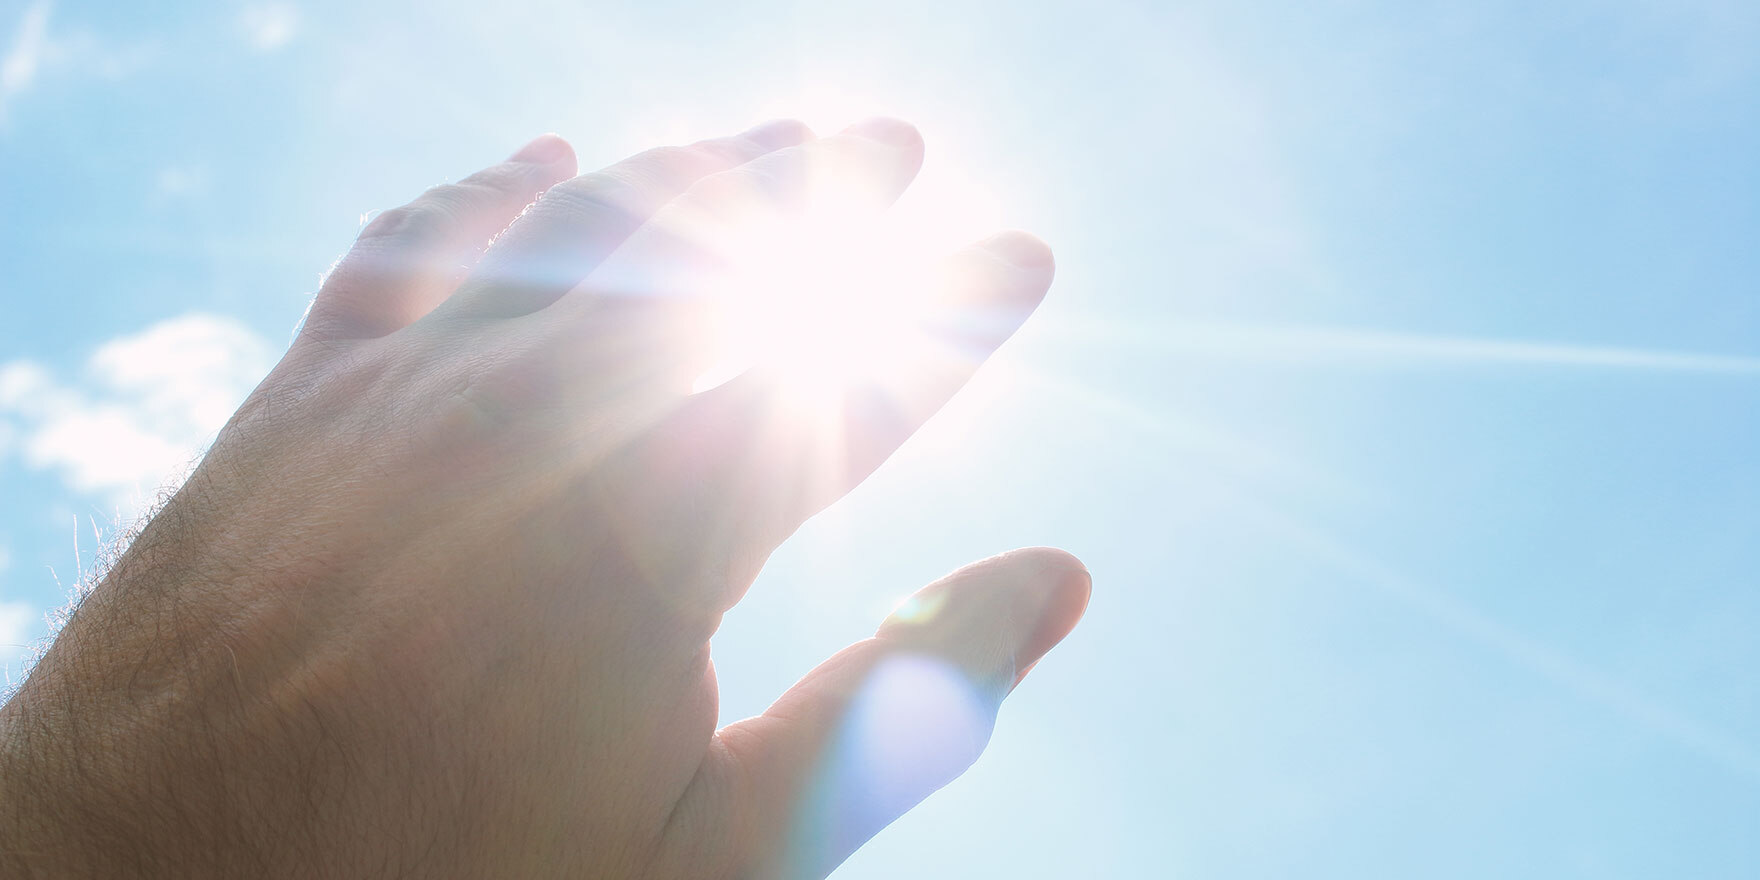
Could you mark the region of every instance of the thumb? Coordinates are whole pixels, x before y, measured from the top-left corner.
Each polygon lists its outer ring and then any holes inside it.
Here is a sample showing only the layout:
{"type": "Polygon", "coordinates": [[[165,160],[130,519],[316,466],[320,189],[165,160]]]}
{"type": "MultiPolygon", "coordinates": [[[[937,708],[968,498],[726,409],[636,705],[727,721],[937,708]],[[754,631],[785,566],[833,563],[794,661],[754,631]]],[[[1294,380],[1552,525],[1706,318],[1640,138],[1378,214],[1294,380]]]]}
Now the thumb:
{"type": "Polygon", "coordinates": [[[1059,550],[1036,548],[1008,553],[964,567],[912,596],[882,624],[875,638],[852,645],[812,671],[762,715],[727,727],[718,735],[734,767],[732,807],[743,861],[759,876],[821,879],[887,824],[966,770],[987,744],[999,704],[1032,665],[1073,628],[1087,604],[1091,579],[1079,560],[1059,550]]]}

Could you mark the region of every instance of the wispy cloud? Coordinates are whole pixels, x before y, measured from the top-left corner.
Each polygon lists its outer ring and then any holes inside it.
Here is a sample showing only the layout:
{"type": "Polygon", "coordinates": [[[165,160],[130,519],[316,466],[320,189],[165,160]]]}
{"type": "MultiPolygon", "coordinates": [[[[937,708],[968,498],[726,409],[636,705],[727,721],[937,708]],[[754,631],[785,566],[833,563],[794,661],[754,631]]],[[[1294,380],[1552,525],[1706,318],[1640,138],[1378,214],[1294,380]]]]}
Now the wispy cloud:
{"type": "Polygon", "coordinates": [[[112,339],[94,350],[79,375],[65,379],[33,361],[17,360],[0,365],[0,414],[16,421],[19,435],[17,452],[27,466],[56,471],[70,489],[131,510],[141,497],[183,472],[273,362],[273,351],[266,341],[235,321],[217,316],[194,314],[156,323],[141,332],[112,339]]]}
{"type": "Polygon", "coordinates": [[[177,198],[202,195],[209,189],[209,178],[205,170],[199,166],[179,165],[165,167],[158,172],[155,182],[158,194],[168,198],[177,198]]]}
{"type": "Polygon", "coordinates": [[[50,73],[103,80],[117,80],[133,75],[155,62],[162,52],[159,44],[150,37],[119,40],[104,38],[85,30],[57,25],[52,28],[51,15],[55,5],[49,0],[37,0],[26,7],[13,30],[11,43],[0,57],[0,125],[4,125],[15,104],[28,92],[42,83],[50,73]]]}
{"type": "Polygon", "coordinates": [[[290,42],[298,35],[300,20],[297,8],[287,3],[264,3],[249,6],[242,10],[238,19],[239,27],[248,43],[257,50],[267,52],[278,49],[290,42]]]}
{"type": "Polygon", "coordinates": [[[0,121],[4,121],[9,107],[15,97],[28,89],[36,79],[49,46],[48,23],[51,6],[46,0],[41,0],[27,7],[16,28],[11,46],[0,60],[0,121]]]}

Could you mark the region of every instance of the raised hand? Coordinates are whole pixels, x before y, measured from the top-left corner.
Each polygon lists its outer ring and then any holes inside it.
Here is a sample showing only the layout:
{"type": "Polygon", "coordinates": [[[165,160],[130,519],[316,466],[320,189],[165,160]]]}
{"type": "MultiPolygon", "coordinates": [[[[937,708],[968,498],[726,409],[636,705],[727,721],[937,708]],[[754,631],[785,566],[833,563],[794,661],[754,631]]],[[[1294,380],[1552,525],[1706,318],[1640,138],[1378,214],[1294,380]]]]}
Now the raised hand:
{"type": "Polygon", "coordinates": [[[713,289],[741,230],[807,211],[827,185],[876,211],[910,184],[923,157],[919,134],[901,121],[873,120],[821,139],[796,122],[772,123],[737,136],[646,152],[580,177],[568,144],[540,137],[505,162],[376,217],[325,283],[295,344],[225,428],[209,455],[87,598],[0,719],[0,872],[8,876],[293,876],[822,877],[880,828],[964,769],[980,752],[1001,699],[1082,614],[1090,582],[1080,563],[1058,550],[1021,550],[973,564],[924,589],[864,640],[816,668],[763,715],[719,730],[709,639],[772,551],[806,519],[859,483],[947,399],[1039,303],[1053,275],[1050,251],[1030,235],[1006,232],[950,257],[930,284],[930,309],[881,369],[845,376],[813,420],[790,412],[770,364],[698,393],[709,313],[729,306],[713,289]]]}

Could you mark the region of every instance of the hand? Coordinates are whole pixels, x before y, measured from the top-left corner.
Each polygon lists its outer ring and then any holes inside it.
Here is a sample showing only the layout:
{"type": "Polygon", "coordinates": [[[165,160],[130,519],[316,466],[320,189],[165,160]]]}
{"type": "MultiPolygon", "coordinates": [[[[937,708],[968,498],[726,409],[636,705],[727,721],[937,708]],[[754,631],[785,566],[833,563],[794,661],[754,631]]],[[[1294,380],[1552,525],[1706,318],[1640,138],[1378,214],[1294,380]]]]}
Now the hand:
{"type": "Polygon", "coordinates": [[[773,377],[758,367],[708,392],[689,393],[701,364],[700,309],[690,273],[715,261],[706,233],[799,208],[814,180],[856,181],[890,201],[921,164],[921,138],[905,123],[877,119],[819,140],[798,123],[773,123],[736,136],[645,153],[580,177],[569,145],[546,135],[498,165],[376,217],[322,287],[296,343],[224,429],[205,460],[102,578],[0,718],[0,873],[9,876],[822,877],[886,823],[963,770],[982,748],[1001,697],[1081,616],[1090,584],[1083,566],[1060,550],[1021,550],[971,565],[926,588],[865,640],[814,670],[763,715],[719,729],[709,639],[771,551],[806,519],[860,482],[949,397],[1040,301],[1053,274],[1049,250],[1028,235],[1007,232],[950,258],[938,290],[938,343],[840,391],[832,443],[778,411],[773,377]]]}

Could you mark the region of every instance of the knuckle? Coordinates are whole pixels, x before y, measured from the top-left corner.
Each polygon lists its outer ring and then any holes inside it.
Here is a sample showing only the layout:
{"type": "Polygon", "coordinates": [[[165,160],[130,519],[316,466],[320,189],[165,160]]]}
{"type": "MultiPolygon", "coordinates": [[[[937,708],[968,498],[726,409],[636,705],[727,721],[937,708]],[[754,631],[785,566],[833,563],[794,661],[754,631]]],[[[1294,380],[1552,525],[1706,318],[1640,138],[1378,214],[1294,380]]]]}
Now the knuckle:
{"type": "MultiPolygon", "coordinates": [[[[390,238],[419,240],[433,237],[456,225],[458,221],[492,204],[520,194],[526,185],[524,175],[515,170],[489,169],[460,181],[431,187],[410,203],[380,212],[362,231],[359,238],[365,240],[390,238]]],[[[536,186],[532,186],[530,196],[536,196],[536,186]]]]}
{"type": "Polygon", "coordinates": [[[498,435],[502,427],[511,420],[509,402],[492,384],[480,382],[460,382],[447,391],[444,404],[439,409],[443,429],[436,434],[456,444],[460,440],[477,440],[498,435]]]}
{"type": "Polygon", "coordinates": [[[360,233],[358,241],[367,242],[390,238],[405,239],[430,237],[448,220],[448,214],[425,193],[421,198],[405,205],[385,210],[377,215],[360,233]]]}
{"type": "Polygon", "coordinates": [[[630,227],[646,222],[657,208],[691,184],[725,167],[727,160],[699,147],[664,146],[648,150],[602,171],[579,176],[553,186],[538,200],[538,210],[557,215],[574,225],[630,227]]]}
{"type": "Polygon", "coordinates": [[[433,410],[441,424],[433,434],[452,443],[461,441],[474,447],[497,438],[505,439],[505,429],[546,408],[547,390],[543,374],[525,359],[513,357],[482,360],[452,374],[441,393],[442,404],[433,410]]]}
{"type": "Polygon", "coordinates": [[[619,225],[638,224],[646,219],[647,213],[639,187],[606,171],[578,177],[551,188],[539,202],[540,209],[547,213],[560,216],[563,221],[575,225],[595,227],[609,222],[619,225]]]}
{"type": "Polygon", "coordinates": [[[437,220],[436,224],[453,221],[479,210],[488,202],[505,197],[507,192],[487,182],[467,179],[456,183],[443,184],[430,188],[416,202],[427,215],[437,220]]]}
{"type": "Polygon", "coordinates": [[[645,151],[628,162],[616,166],[617,170],[658,182],[692,177],[706,172],[707,168],[715,163],[715,159],[699,146],[662,146],[645,151]]]}
{"type": "Polygon", "coordinates": [[[773,195],[791,197],[797,196],[804,192],[808,178],[809,165],[804,154],[778,154],[770,160],[752,163],[736,168],[736,173],[750,178],[754,185],[773,195]]]}
{"type": "Polygon", "coordinates": [[[481,170],[463,179],[451,187],[462,197],[477,201],[523,196],[535,196],[541,187],[534,172],[535,166],[518,163],[505,163],[481,170]]]}
{"type": "Polygon", "coordinates": [[[683,190],[694,181],[727,167],[729,161],[698,145],[688,147],[668,146],[651,149],[606,170],[605,174],[623,181],[638,191],[652,194],[651,201],[657,204],[683,190]]]}
{"type": "Polygon", "coordinates": [[[693,200],[708,203],[739,202],[758,200],[775,202],[791,205],[801,200],[805,193],[805,179],[797,163],[780,161],[747,164],[731,170],[703,178],[692,186],[688,196],[693,200]]]}
{"type": "Polygon", "coordinates": [[[694,203],[715,203],[740,199],[752,190],[754,179],[750,174],[738,170],[712,175],[698,180],[685,192],[684,200],[694,203]]]}
{"type": "Polygon", "coordinates": [[[732,136],[702,140],[691,145],[688,149],[716,160],[723,166],[741,163],[748,160],[762,152],[760,146],[751,140],[740,136],[732,136]]]}

